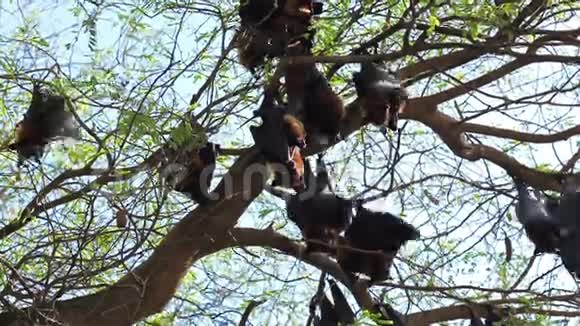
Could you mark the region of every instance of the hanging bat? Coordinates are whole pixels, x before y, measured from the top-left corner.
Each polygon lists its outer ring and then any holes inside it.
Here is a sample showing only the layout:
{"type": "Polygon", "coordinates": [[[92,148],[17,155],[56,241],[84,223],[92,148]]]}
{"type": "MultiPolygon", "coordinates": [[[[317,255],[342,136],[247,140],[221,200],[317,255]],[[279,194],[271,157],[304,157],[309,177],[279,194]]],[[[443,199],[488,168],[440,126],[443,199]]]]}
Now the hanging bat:
{"type": "Polygon", "coordinates": [[[290,187],[297,191],[304,191],[304,165],[302,156],[300,150],[306,146],[306,132],[301,121],[286,112],[285,107],[277,105],[270,95],[266,95],[260,109],[256,110],[256,115],[262,118],[262,126],[251,126],[250,128],[255,144],[266,158],[270,162],[282,164],[285,168],[275,171],[274,186],[284,186],[284,174],[289,175],[290,183],[290,187]]]}
{"type": "Polygon", "coordinates": [[[389,269],[394,258],[400,249],[407,241],[419,239],[420,233],[411,225],[405,222],[401,219],[387,212],[374,212],[359,205],[357,213],[349,227],[346,230],[344,238],[338,252],[338,262],[345,271],[352,273],[359,273],[364,274],[370,277],[371,283],[387,279],[389,275],[389,269]],[[363,252],[349,249],[349,248],[360,249],[372,252],[363,252]]]}
{"type": "Polygon", "coordinates": [[[406,90],[402,85],[400,80],[394,72],[387,69],[376,63],[368,62],[361,63],[361,70],[353,75],[354,84],[361,105],[366,116],[366,121],[378,126],[387,125],[389,129],[396,131],[397,128],[399,112],[403,111],[406,105],[408,98],[408,94],[406,90]]]}
{"type": "Polygon", "coordinates": [[[15,142],[9,145],[9,149],[16,151],[18,154],[18,165],[20,166],[28,159],[33,158],[39,162],[44,153],[46,145],[53,141],[68,138],[79,139],[79,131],[74,119],[73,114],[65,109],[65,98],[61,96],[52,94],[48,89],[40,87],[39,83],[33,83],[32,99],[30,105],[22,120],[16,124],[15,131],[15,142]]]}
{"type": "Polygon", "coordinates": [[[560,240],[560,223],[557,217],[552,213],[555,209],[556,204],[552,203],[551,209],[548,209],[547,198],[537,191],[535,194],[536,198],[532,198],[529,190],[527,184],[519,180],[515,180],[516,186],[518,193],[518,200],[516,208],[516,216],[523,226],[529,239],[535,244],[535,254],[544,253],[557,253],[560,240]]]}

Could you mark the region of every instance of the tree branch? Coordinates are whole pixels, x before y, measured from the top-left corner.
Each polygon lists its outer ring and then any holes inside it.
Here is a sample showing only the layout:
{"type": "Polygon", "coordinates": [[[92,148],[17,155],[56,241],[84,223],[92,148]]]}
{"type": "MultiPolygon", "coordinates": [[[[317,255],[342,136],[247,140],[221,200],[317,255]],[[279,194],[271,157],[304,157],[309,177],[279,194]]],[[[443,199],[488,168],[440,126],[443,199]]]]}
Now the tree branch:
{"type": "Polygon", "coordinates": [[[527,65],[533,61],[527,57],[521,57],[523,58],[516,59],[506,64],[495,70],[489,72],[475,79],[433,95],[427,96],[426,98],[430,103],[439,104],[446,102],[450,100],[466,94],[477,89],[506,75],[514,71],[527,65]]]}
{"type": "Polygon", "coordinates": [[[246,308],[243,314],[239,323],[239,326],[246,326],[246,324],[252,311],[257,307],[265,302],[264,300],[260,301],[256,301],[252,300],[246,308]]]}
{"type": "Polygon", "coordinates": [[[525,166],[512,157],[505,153],[490,146],[475,144],[469,144],[466,139],[457,120],[446,114],[435,110],[425,113],[413,114],[414,106],[419,105],[420,101],[415,102],[411,101],[411,107],[401,117],[421,122],[432,129],[456,155],[471,161],[476,161],[482,159],[492,162],[505,170],[509,175],[520,178],[537,189],[560,191],[561,181],[563,174],[559,172],[552,172],[552,173],[536,170],[525,166]]]}
{"type": "Polygon", "coordinates": [[[406,66],[399,71],[402,79],[413,78],[413,81],[417,81],[428,77],[436,73],[446,71],[453,68],[458,67],[475,59],[490,51],[484,48],[469,48],[432,58],[431,58],[406,66]]]}
{"type": "MultiPolygon", "coordinates": [[[[451,306],[415,313],[408,315],[408,325],[418,325],[416,326],[430,325],[443,322],[457,320],[467,319],[471,318],[471,314],[470,310],[473,310],[475,314],[483,318],[487,318],[492,317],[492,313],[496,314],[497,312],[490,309],[484,303],[470,306],[462,305],[451,306]]],[[[522,306],[523,307],[509,308],[509,313],[513,315],[531,313],[551,316],[570,317],[568,318],[578,317],[578,313],[573,311],[562,311],[538,309],[522,306]]],[[[501,317],[501,312],[499,314],[501,317]]]]}
{"type": "Polygon", "coordinates": [[[460,123],[459,128],[464,132],[468,132],[503,138],[516,140],[524,142],[537,143],[551,143],[566,140],[572,137],[580,134],[580,125],[552,134],[536,134],[520,132],[508,129],[501,128],[471,123],[460,123]]]}

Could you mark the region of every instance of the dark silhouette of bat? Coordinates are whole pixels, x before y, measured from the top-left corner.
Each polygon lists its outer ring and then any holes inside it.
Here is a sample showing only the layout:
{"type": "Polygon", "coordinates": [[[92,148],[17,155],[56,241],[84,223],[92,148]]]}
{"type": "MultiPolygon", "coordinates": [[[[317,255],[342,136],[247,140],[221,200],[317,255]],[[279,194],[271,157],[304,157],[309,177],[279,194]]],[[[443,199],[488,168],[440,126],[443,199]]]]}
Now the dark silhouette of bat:
{"type": "Polygon", "coordinates": [[[322,3],[309,0],[283,0],[279,1],[269,0],[248,0],[240,2],[239,15],[241,19],[241,29],[238,33],[236,44],[239,53],[240,63],[254,73],[255,69],[262,66],[266,57],[275,57],[284,55],[287,44],[294,38],[306,35],[312,39],[315,31],[310,30],[312,16],[322,13],[322,3]]]}
{"type": "Polygon", "coordinates": [[[314,324],[316,326],[338,326],[339,320],[335,310],[334,306],[326,294],[324,294],[320,303],[320,319],[316,320],[314,324]]]}
{"type": "MultiPolygon", "coordinates": [[[[338,238],[340,233],[344,231],[349,224],[352,218],[353,201],[339,196],[326,190],[329,186],[324,184],[324,180],[328,180],[328,173],[323,173],[322,179],[318,180],[318,174],[314,184],[315,188],[313,192],[306,192],[307,196],[302,196],[298,195],[290,197],[287,203],[287,211],[289,219],[296,223],[300,229],[304,238],[307,240],[307,252],[323,252],[334,253],[338,238]]],[[[320,156],[316,166],[322,166],[325,165],[320,156]]],[[[321,167],[316,169],[326,171],[326,167],[321,167]]]]}
{"type": "Polygon", "coordinates": [[[560,256],[566,269],[578,279],[580,276],[580,180],[570,177],[564,181],[562,195],[560,198],[560,202],[555,212],[556,218],[560,224],[559,241],[560,256]]]}
{"type": "Polygon", "coordinates": [[[263,27],[272,27],[275,23],[276,19],[283,16],[297,19],[308,20],[314,15],[319,15],[322,11],[322,3],[319,1],[305,0],[242,0],[238,11],[242,25],[247,25],[263,27]]]}
{"type": "Polygon", "coordinates": [[[389,304],[378,304],[378,309],[382,316],[384,320],[389,320],[392,322],[391,326],[405,326],[407,325],[405,321],[403,320],[405,319],[403,315],[397,311],[389,304]]]}
{"type": "Polygon", "coordinates": [[[304,199],[298,196],[291,196],[287,206],[287,210],[289,219],[296,223],[306,240],[316,240],[307,244],[307,252],[317,251],[333,253],[335,250],[330,247],[336,244],[336,240],[338,236],[346,227],[352,217],[352,201],[340,197],[334,194],[328,193],[319,193],[312,197],[304,199]],[[317,243],[317,241],[322,242],[322,244],[317,243]]]}
{"type": "Polygon", "coordinates": [[[259,126],[251,126],[250,129],[256,145],[267,158],[268,160],[281,163],[285,163],[291,160],[292,156],[291,147],[296,146],[303,149],[306,145],[306,132],[302,123],[297,119],[288,113],[285,107],[275,103],[272,95],[266,94],[260,108],[254,112],[256,116],[262,118],[262,124],[259,126]]]}
{"type": "Polygon", "coordinates": [[[325,162],[324,164],[323,156],[320,154],[317,159],[316,170],[316,174],[315,181],[314,185],[316,193],[320,193],[324,192],[329,193],[334,193],[334,186],[329,174],[325,162]]]}
{"type": "Polygon", "coordinates": [[[386,124],[393,131],[397,130],[399,112],[403,110],[406,104],[408,98],[408,94],[395,72],[389,70],[376,63],[368,62],[361,63],[361,68],[359,72],[354,74],[353,78],[359,101],[366,115],[366,121],[378,126],[386,124]]]}
{"type": "Polygon", "coordinates": [[[320,305],[320,319],[314,324],[320,326],[327,326],[350,325],[354,324],[355,319],[355,315],[346,298],[334,280],[328,280],[334,303],[332,303],[326,294],[322,298],[320,305]]]}
{"type": "Polygon", "coordinates": [[[207,142],[205,146],[201,148],[186,150],[181,149],[177,155],[174,162],[178,168],[176,173],[169,167],[166,173],[165,179],[174,184],[174,190],[185,194],[193,200],[201,205],[207,205],[209,202],[209,190],[215,169],[216,159],[219,154],[220,146],[211,142],[207,142]]]}
{"type": "Polygon", "coordinates": [[[500,308],[499,310],[495,310],[493,305],[486,304],[485,307],[487,311],[487,315],[483,323],[480,318],[475,315],[472,309],[470,309],[471,319],[471,326],[488,326],[501,325],[505,324],[494,324],[502,321],[500,314],[506,313],[509,310],[505,308],[500,308]]]}
{"type": "Polygon", "coordinates": [[[410,240],[415,240],[419,238],[420,234],[413,226],[405,222],[401,219],[387,212],[374,212],[359,205],[357,213],[350,226],[346,229],[345,236],[342,240],[342,244],[339,248],[338,253],[338,262],[345,271],[353,274],[358,273],[364,274],[370,277],[371,283],[378,281],[383,281],[389,277],[389,270],[393,260],[401,246],[410,240]],[[355,250],[360,249],[374,252],[363,252],[355,250]]]}
{"type": "Polygon", "coordinates": [[[79,139],[79,130],[75,123],[73,114],[65,110],[65,98],[61,96],[55,95],[45,88],[41,88],[39,83],[35,82],[33,85],[32,98],[30,105],[22,120],[16,124],[15,131],[15,142],[9,145],[9,149],[16,151],[18,154],[18,165],[21,166],[26,160],[33,158],[39,162],[44,153],[46,145],[55,140],[67,138],[79,139]]]}
{"type": "Polygon", "coordinates": [[[468,307],[470,315],[470,326],[486,326],[479,316],[476,315],[474,311],[471,307],[468,307]]]}
{"type": "MultiPolygon", "coordinates": [[[[310,187],[315,187],[315,189],[309,188],[307,192],[292,194],[273,188],[269,189],[270,192],[286,201],[288,218],[298,226],[304,238],[307,242],[306,252],[326,252],[334,254],[336,250],[334,248],[339,235],[350,223],[352,216],[353,201],[339,197],[333,193],[325,191],[316,191],[316,179],[313,183],[307,182],[310,187]]],[[[309,178],[315,177],[310,170],[309,165],[305,163],[305,175],[309,178]]]]}
{"type": "MultiPolygon", "coordinates": [[[[333,90],[326,79],[316,67],[314,63],[291,63],[286,66],[285,83],[288,99],[288,110],[302,119],[310,136],[321,135],[325,135],[330,138],[326,141],[334,140],[339,133],[341,122],[345,118],[346,112],[342,99],[333,90]]],[[[296,55],[309,54],[309,46],[304,44],[308,40],[302,39],[290,45],[288,51],[290,55],[296,55]]]]}
{"type": "Polygon", "coordinates": [[[559,218],[554,215],[557,205],[551,201],[549,205],[546,197],[539,192],[535,192],[536,198],[532,198],[529,190],[527,184],[519,180],[515,180],[516,187],[518,192],[518,202],[516,208],[516,215],[523,226],[529,239],[535,244],[535,250],[534,254],[545,253],[556,253],[559,246],[560,238],[560,225],[559,218]]]}
{"type": "MultiPolygon", "coordinates": [[[[268,161],[285,165],[290,176],[290,185],[294,190],[299,191],[304,190],[304,164],[300,149],[306,147],[306,132],[300,120],[287,113],[285,107],[276,104],[271,94],[266,94],[262,104],[255,114],[262,118],[262,125],[250,127],[255,144],[268,161]]],[[[283,184],[283,178],[280,171],[276,171],[273,186],[287,186],[283,184]]]]}
{"type": "Polygon", "coordinates": [[[342,291],[340,289],[338,285],[333,279],[328,280],[334,303],[335,310],[339,321],[344,325],[354,324],[355,319],[355,315],[351,307],[342,291]]]}

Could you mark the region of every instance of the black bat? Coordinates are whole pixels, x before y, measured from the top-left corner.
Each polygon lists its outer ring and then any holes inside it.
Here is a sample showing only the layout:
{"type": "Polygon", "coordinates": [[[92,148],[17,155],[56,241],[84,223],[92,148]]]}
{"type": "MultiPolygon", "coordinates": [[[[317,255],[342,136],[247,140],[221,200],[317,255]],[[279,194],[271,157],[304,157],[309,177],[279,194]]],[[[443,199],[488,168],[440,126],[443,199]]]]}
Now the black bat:
{"type": "Polygon", "coordinates": [[[240,62],[254,74],[255,69],[262,66],[266,57],[277,57],[285,54],[286,46],[295,38],[306,35],[310,38],[314,38],[314,30],[310,28],[312,16],[319,14],[322,10],[322,3],[309,0],[242,0],[238,11],[241,21],[241,27],[236,41],[240,62]]]}
{"type": "Polygon", "coordinates": [[[556,253],[559,246],[560,238],[560,225],[559,218],[553,215],[555,208],[548,209],[547,198],[538,192],[535,193],[536,198],[532,198],[529,190],[527,184],[519,180],[515,180],[516,186],[518,193],[518,202],[516,208],[516,215],[523,226],[529,239],[535,244],[535,254],[542,253],[556,253]]]}
{"type": "Polygon", "coordinates": [[[209,201],[209,190],[215,169],[216,161],[220,148],[218,144],[208,142],[204,147],[190,151],[180,153],[176,162],[182,164],[185,168],[184,175],[176,184],[174,188],[175,190],[186,194],[192,199],[201,205],[206,205],[209,201]]]}
{"type": "Polygon", "coordinates": [[[18,153],[18,166],[22,165],[24,161],[34,157],[38,162],[43,155],[45,146],[49,143],[54,140],[65,138],[79,138],[79,130],[75,123],[73,114],[65,110],[65,98],[61,96],[52,94],[48,89],[40,87],[39,83],[34,83],[31,103],[23,118],[16,126],[16,138],[15,142],[9,145],[9,149],[14,150],[18,153]]]}
{"type": "Polygon", "coordinates": [[[566,269],[578,278],[580,275],[580,190],[580,180],[569,178],[563,183],[563,191],[558,208],[556,210],[555,214],[560,224],[560,255],[566,269]]]}
{"type": "Polygon", "coordinates": [[[329,285],[331,290],[331,293],[333,298],[335,310],[339,321],[344,325],[349,325],[354,323],[355,319],[355,315],[351,307],[346,298],[340,289],[337,283],[333,280],[328,280],[329,285]]]}
{"type": "MultiPolygon", "coordinates": [[[[316,240],[321,241],[330,245],[336,241],[338,234],[344,230],[351,221],[353,204],[351,200],[345,199],[331,193],[320,193],[308,198],[303,198],[299,195],[291,196],[287,204],[287,211],[289,219],[297,224],[306,240],[316,240]]],[[[312,251],[333,252],[334,250],[322,244],[308,243],[307,250],[312,251]]]]}
{"type": "MultiPolygon", "coordinates": [[[[261,117],[263,125],[250,127],[255,144],[268,161],[282,164],[286,166],[286,171],[290,176],[291,187],[297,191],[304,191],[304,163],[300,149],[306,147],[306,132],[301,121],[286,112],[286,108],[275,103],[272,95],[266,94],[261,107],[255,112],[256,116],[261,117]]],[[[282,183],[283,178],[278,172],[274,179],[273,186],[281,185],[286,186],[282,183]]]]}
{"type": "Polygon", "coordinates": [[[367,121],[375,125],[380,126],[386,123],[390,130],[397,130],[399,112],[404,109],[408,98],[407,90],[402,86],[401,81],[395,73],[375,63],[369,62],[361,63],[361,68],[359,72],[354,74],[353,78],[358,97],[362,107],[366,114],[367,121]]]}
{"type": "MultiPolygon", "coordinates": [[[[332,141],[339,133],[341,122],[347,114],[342,100],[329,84],[327,80],[324,76],[316,67],[314,63],[292,63],[287,66],[285,77],[286,87],[288,98],[288,108],[290,112],[302,118],[311,136],[320,134],[325,135],[332,141]]],[[[303,39],[290,47],[293,51],[289,51],[291,55],[309,54],[309,44],[303,44],[309,40],[303,39]]]]}
{"type": "Polygon", "coordinates": [[[361,273],[370,277],[371,282],[380,281],[387,279],[389,275],[389,269],[395,256],[399,250],[407,241],[419,239],[420,233],[411,225],[405,222],[401,219],[387,212],[374,212],[359,205],[357,213],[353,220],[352,224],[346,229],[343,245],[339,247],[338,258],[338,262],[344,270],[350,273],[361,273]],[[363,252],[350,249],[348,247],[356,249],[360,249],[374,252],[363,252]]]}

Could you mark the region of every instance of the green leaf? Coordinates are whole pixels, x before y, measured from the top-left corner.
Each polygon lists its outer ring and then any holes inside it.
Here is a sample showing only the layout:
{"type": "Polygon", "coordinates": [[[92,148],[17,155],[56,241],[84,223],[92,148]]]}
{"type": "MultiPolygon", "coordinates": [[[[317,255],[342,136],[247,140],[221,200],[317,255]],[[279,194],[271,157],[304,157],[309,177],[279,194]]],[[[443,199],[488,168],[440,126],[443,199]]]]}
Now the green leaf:
{"type": "Polygon", "coordinates": [[[171,139],[174,144],[178,147],[180,147],[186,144],[192,140],[193,138],[193,131],[190,124],[184,123],[182,123],[182,124],[172,130],[171,135],[171,139]]]}
{"type": "Polygon", "coordinates": [[[159,132],[157,126],[157,121],[148,115],[142,113],[129,111],[124,113],[121,119],[120,128],[121,133],[126,134],[131,133],[131,137],[140,138],[146,135],[151,137],[155,140],[159,140],[159,132]]]}
{"type": "Polygon", "coordinates": [[[470,29],[470,35],[472,39],[477,39],[479,34],[479,25],[477,22],[473,21],[471,21],[469,25],[470,29]]]}
{"type": "Polygon", "coordinates": [[[440,22],[439,18],[435,15],[430,15],[428,20],[429,26],[428,30],[427,31],[428,35],[432,35],[433,31],[434,33],[435,28],[440,26],[440,22]]]}

